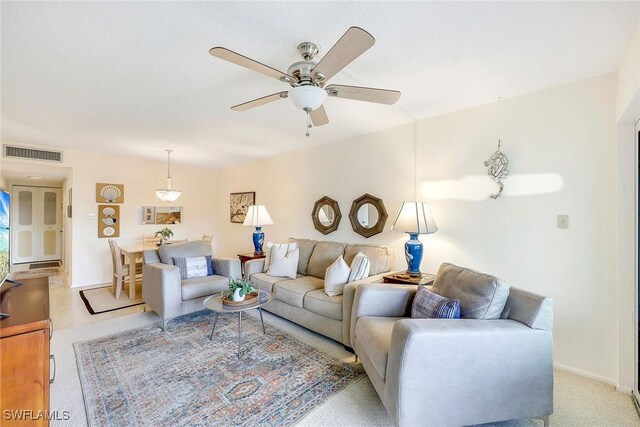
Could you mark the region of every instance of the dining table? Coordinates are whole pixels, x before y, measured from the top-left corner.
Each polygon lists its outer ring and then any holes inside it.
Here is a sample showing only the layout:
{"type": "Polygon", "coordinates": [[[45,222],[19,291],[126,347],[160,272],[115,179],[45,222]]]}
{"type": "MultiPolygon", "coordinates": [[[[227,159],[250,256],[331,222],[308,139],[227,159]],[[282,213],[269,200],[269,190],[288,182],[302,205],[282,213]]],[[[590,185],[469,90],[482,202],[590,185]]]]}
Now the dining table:
{"type": "Polygon", "coordinates": [[[148,250],[157,250],[158,246],[153,243],[146,243],[148,244],[138,243],[140,244],[126,245],[120,247],[123,264],[129,264],[129,275],[125,278],[129,287],[129,299],[133,301],[136,297],[135,274],[136,269],[135,267],[137,259],[142,259],[143,251],[148,250]]]}

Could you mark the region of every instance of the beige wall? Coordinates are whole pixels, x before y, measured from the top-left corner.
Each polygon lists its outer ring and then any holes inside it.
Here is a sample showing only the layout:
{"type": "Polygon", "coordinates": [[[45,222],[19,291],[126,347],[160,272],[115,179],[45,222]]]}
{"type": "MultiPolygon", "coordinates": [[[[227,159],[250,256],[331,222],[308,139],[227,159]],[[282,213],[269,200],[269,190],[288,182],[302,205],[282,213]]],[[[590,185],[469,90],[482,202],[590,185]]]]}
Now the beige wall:
{"type": "MultiPolygon", "coordinates": [[[[97,221],[89,219],[89,214],[97,212],[98,204],[95,197],[95,185],[99,182],[125,184],[125,202],[120,207],[121,227],[120,236],[117,240],[120,245],[140,243],[144,234],[152,234],[163,226],[138,224],[142,206],[166,204],[155,197],[154,189],[165,185],[166,163],[134,158],[101,154],[75,150],[64,150],[64,163],[59,166],[71,168],[68,184],[73,190],[73,218],[65,224],[69,239],[66,252],[73,287],[110,282],[112,270],[107,240],[98,238],[97,221]]],[[[184,207],[184,224],[169,227],[175,232],[174,238],[200,239],[203,233],[216,233],[217,171],[179,164],[172,164],[173,185],[183,190],[183,195],[172,205],[184,207]]],[[[40,162],[5,160],[2,168],[22,167],[26,164],[32,165],[34,173],[45,165],[40,162]]]]}
{"type": "MultiPolygon", "coordinates": [[[[421,238],[426,248],[421,270],[435,272],[441,262],[450,261],[504,277],[510,284],[554,297],[555,307],[555,363],[610,383],[616,378],[616,328],[615,233],[610,229],[615,220],[615,96],[615,76],[611,75],[502,101],[500,106],[486,105],[418,122],[417,131],[417,166],[420,198],[430,200],[440,232],[421,238]],[[512,162],[504,196],[497,200],[488,199],[497,186],[487,177],[483,162],[495,151],[498,137],[504,139],[503,149],[512,162]],[[570,214],[570,229],[562,230],[556,228],[556,214],[570,214]]],[[[397,255],[397,269],[407,268],[401,251],[407,236],[388,231],[402,200],[413,199],[414,127],[409,125],[362,137],[299,151],[220,171],[219,236],[225,255],[251,250],[251,230],[228,222],[228,194],[237,191],[257,191],[257,203],[266,204],[276,224],[265,228],[268,240],[282,240],[289,236],[344,241],[367,241],[391,245],[397,255]],[[366,240],[353,232],[347,217],[352,200],[367,192],[383,199],[390,217],[382,234],[366,240]],[[338,231],[325,237],[313,229],[310,214],[315,200],[326,195],[338,200],[344,217],[338,231]]]]}

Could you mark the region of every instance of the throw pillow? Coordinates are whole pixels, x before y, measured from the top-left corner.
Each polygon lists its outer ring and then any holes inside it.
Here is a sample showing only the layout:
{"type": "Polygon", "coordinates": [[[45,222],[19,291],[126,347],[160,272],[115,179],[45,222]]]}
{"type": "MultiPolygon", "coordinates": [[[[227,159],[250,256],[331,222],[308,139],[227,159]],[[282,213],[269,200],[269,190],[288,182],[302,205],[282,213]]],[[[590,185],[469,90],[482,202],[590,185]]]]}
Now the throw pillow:
{"type": "Polygon", "coordinates": [[[324,280],[324,292],[329,296],[342,295],[344,286],[348,281],[351,270],[344,260],[342,256],[341,256],[333,262],[330,266],[326,268],[324,280]]]}
{"type": "Polygon", "coordinates": [[[287,277],[292,279],[296,278],[299,255],[299,250],[298,248],[288,251],[287,245],[277,246],[279,245],[274,245],[271,249],[271,264],[266,274],[270,276],[283,277],[287,277]]]}
{"type": "Polygon", "coordinates": [[[460,319],[460,300],[456,299],[450,299],[436,294],[426,289],[425,285],[419,285],[412,304],[411,315],[412,318],[435,318],[456,319],[460,319]]]}
{"type": "Polygon", "coordinates": [[[179,268],[182,279],[186,279],[210,276],[214,274],[213,268],[212,267],[211,256],[201,256],[197,257],[177,257],[173,258],[174,264],[179,268]]]}
{"type": "Polygon", "coordinates": [[[369,259],[363,252],[358,252],[353,259],[350,268],[350,274],[347,282],[349,283],[355,281],[368,277],[370,270],[371,264],[369,259]]]}
{"type": "Polygon", "coordinates": [[[263,270],[264,273],[267,273],[271,264],[271,249],[275,246],[280,247],[284,246],[287,247],[287,252],[291,251],[299,247],[296,242],[286,243],[279,243],[267,242],[264,246],[263,251],[265,255],[265,260],[263,270]]]}
{"type": "Polygon", "coordinates": [[[437,294],[445,297],[459,299],[461,307],[461,318],[480,319],[499,319],[504,308],[509,294],[509,286],[499,279],[497,277],[447,263],[443,263],[440,267],[434,280],[432,291],[437,294]]]}

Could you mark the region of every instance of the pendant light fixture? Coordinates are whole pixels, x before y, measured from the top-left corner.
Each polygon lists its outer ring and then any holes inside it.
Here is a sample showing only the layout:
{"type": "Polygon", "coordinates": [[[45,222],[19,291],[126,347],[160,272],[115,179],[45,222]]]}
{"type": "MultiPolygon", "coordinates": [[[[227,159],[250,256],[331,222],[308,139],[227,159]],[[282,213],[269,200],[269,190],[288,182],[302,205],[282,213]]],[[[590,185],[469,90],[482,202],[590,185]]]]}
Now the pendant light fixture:
{"type": "Polygon", "coordinates": [[[166,188],[160,188],[155,190],[155,193],[158,198],[166,202],[172,202],[178,199],[183,191],[171,188],[171,184],[170,163],[170,157],[173,150],[169,149],[164,149],[168,154],[168,174],[166,180],[166,188]]]}

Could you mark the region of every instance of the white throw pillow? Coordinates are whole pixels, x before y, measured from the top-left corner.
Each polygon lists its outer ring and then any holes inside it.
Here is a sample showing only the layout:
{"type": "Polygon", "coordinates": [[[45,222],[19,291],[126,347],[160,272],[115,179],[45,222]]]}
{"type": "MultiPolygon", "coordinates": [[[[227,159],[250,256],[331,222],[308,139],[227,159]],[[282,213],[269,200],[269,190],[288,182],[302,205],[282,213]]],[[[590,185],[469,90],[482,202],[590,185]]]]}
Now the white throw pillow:
{"type": "Polygon", "coordinates": [[[298,246],[297,242],[287,243],[279,243],[267,242],[264,246],[263,252],[265,253],[265,260],[263,270],[264,273],[267,273],[271,264],[271,249],[276,246],[280,247],[285,246],[287,247],[287,252],[291,251],[299,247],[298,246]]]}
{"type": "Polygon", "coordinates": [[[349,278],[350,273],[350,269],[344,260],[342,256],[341,256],[326,269],[324,281],[324,292],[329,296],[335,296],[343,294],[343,289],[349,278]]]}
{"type": "Polygon", "coordinates": [[[370,261],[366,255],[362,252],[358,252],[353,259],[350,268],[350,274],[348,279],[348,283],[362,279],[368,277],[370,270],[371,265],[370,261]]]}
{"type": "Polygon", "coordinates": [[[287,277],[292,279],[296,279],[298,261],[299,259],[299,251],[298,247],[288,252],[286,245],[279,246],[275,244],[271,249],[271,264],[266,274],[270,276],[283,277],[287,277]]]}

